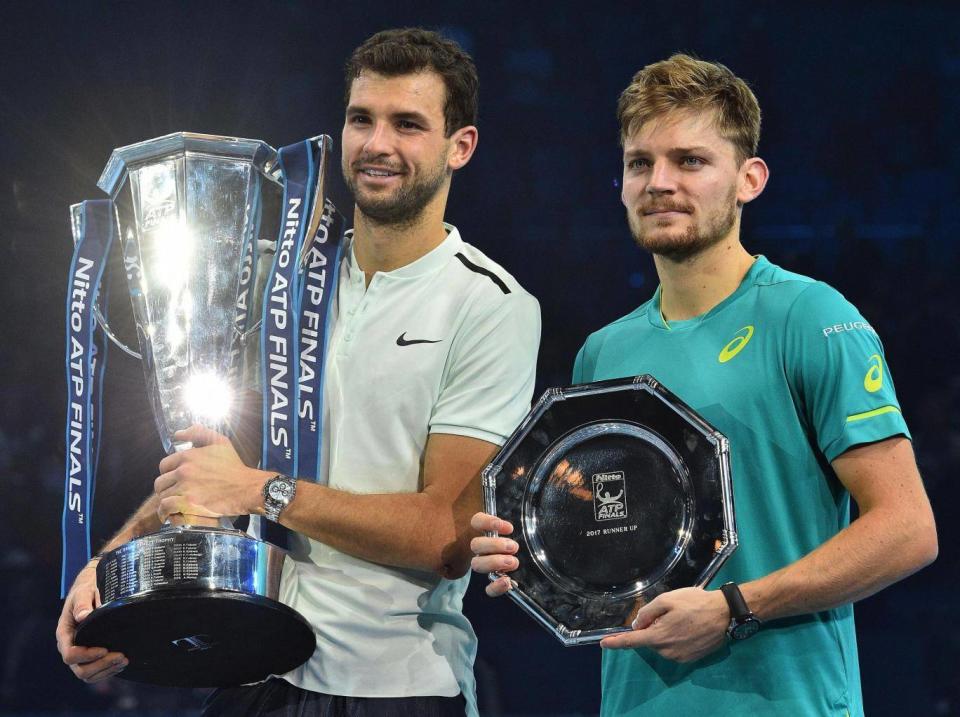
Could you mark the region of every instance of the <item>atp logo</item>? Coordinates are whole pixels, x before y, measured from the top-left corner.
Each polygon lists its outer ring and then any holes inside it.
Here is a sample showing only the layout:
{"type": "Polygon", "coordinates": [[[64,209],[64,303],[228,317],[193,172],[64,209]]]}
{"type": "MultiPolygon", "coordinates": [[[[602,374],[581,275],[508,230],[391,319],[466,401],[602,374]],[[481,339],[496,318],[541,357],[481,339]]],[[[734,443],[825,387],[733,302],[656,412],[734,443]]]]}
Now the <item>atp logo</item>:
{"type": "Polygon", "coordinates": [[[878,354],[873,354],[869,359],[871,363],[870,367],[865,375],[863,384],[866,391],[874,393],[880,390],[883,385],[883,362],[882,357],[878,354]]]}
{"type": "Polygon", "coordinates": [[[593,474],[592,478],[595,520],[599,521],[626,518],[627,514],[625,499],[625,484],[623,471],[593,474]]]}
{"type": "Polygon", "coordinates": [[[740,329],[734,339],[724,346],[718,357],[718,363],[725,363],[729,361],[742,351],[750,341],[754,333],[754,325],[749,325],[740,329]]]}

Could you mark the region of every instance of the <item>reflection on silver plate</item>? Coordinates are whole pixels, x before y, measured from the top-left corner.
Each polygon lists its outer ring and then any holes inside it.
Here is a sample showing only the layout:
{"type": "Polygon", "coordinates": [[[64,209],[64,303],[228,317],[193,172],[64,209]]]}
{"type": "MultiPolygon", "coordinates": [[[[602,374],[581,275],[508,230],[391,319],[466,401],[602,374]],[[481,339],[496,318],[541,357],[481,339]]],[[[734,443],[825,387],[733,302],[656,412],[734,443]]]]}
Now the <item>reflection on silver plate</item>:
{"type": "Polygon", "coordinates": [[[649,375],[547,391],[483,473],[486,510],[514,524],[521,567],[509,574],[516,584],[510,597],[567,645],[595,642],[607,635],[628,629],[637,609],[657,595],[668,590],[707,583],[737,546],[727,440],[691,409],[649,375]]]}

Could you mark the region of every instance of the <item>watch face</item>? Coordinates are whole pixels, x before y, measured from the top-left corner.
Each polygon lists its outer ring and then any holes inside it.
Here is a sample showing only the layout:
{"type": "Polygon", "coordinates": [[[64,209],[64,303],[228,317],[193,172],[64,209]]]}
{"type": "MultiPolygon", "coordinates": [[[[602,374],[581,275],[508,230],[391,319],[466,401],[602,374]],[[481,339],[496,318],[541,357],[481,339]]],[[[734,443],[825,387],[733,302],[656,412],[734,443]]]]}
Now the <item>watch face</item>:
{"type": "Polygon", "coordinates": [[[742,640],[748,638],[757,633],[760,627],[760,623],[755,619],[751,618],[735,626],[731,630],[731,637],[736,640],[742,640]]]}
{"type": "Polygon", "coordinates": [[[279,480],[275,480],[269,485],[268,492],[271,499],[279,501],[282,501],[288,497],[290,492],[290,487],[285,481],[279,480]]]}

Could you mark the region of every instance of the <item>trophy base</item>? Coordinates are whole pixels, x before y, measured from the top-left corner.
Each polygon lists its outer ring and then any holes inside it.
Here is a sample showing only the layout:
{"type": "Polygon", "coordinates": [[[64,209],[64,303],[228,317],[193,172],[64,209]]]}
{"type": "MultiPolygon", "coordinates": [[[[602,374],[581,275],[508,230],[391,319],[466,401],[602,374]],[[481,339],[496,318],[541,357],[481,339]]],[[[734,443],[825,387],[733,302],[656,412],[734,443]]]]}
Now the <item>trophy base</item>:
{"type": "Polygon", "coordinates": [[[273,674],[281,674],[298,666],[308,659],[315,649],[315,636],[308,623],[296,611],[273,599],[237,593],[194,590],[163,590],[150,594],[117,600],[95,610],[79,627],[75,640],[78,645],[105,646],[126,656],[130,663],[118,676],[128,680],[164,686],[193,687],[225,687],[260,681],[273,674]]]}
{"type": "Polygon", "coordinates": [[[167,686],[200,687],[234,686],[259,681],[273,674],[282,674],[304,663],[315,650],[315,636],[309,624],[299,613],[277,600],[285,551],[235,530],[213,527],[167,526],[156,533],[141,536],[103,555],[97,566],[97,583],[102,603],[78,628],[75,643],[122,652],[130,662],[120,676],[129,680],[167,686]]]}

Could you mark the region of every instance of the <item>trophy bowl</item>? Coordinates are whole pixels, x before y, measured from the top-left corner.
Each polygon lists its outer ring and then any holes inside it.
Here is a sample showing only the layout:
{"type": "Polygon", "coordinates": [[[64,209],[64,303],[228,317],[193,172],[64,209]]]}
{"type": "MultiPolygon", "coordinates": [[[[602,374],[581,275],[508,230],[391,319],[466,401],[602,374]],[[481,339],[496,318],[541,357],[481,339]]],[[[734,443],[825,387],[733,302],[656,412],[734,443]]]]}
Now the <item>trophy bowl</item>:
{"type": "Polygon", "coordinates": [[[628,630],[639,608],[663,592],[682,587],[706,585],[737,546],[727,439],[650,375],[630,378],[548,390],[482,473],[486,511],[513,523],[520,567],[508,574],[515,587],[508,593],[522,608],[566,645],[593,643],[612,633],[628,630]]]}
{"type": "MultiPolygon", "coordinates": [[[[174,442],[174,432],[198,422],[234,436],[244,394],[258,394],[259,359],[254,335],[262,306],[260,257],[273,255],[279,228],[282,191],[274,149],[262,141],[178,132],[114,150],[98,184],[113,199],[140,352],[122,347],[142,361],[150,402],[164,448],[168,453],[191,446],[174,442]]],[[[141,536],[102,556],[96,571],[101,604],[78,628],[75,643],[123,652],[130,661],[120,677],[161,685],[208,687],[238,685],[289,671],[307,660],[315,648],[315,633],[303,617],[277,600],[285,551],[233,529],[194,521],[197,525],[166,526],[157,533],[141,536]]],[[[101,315],[97,315],[107,334],[116,339],[101,315]]],[[[74,231],[81,226],[74,208],[74,231]]]]}

